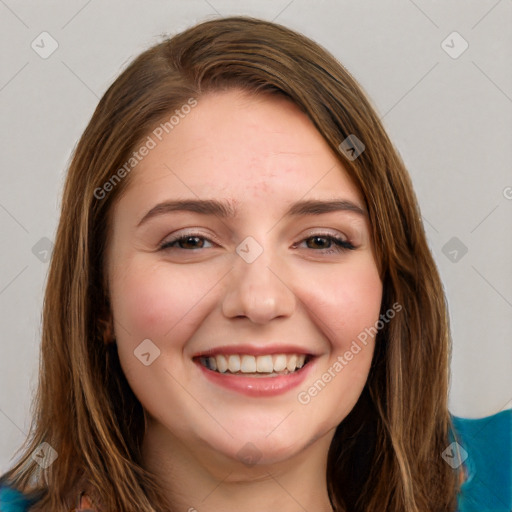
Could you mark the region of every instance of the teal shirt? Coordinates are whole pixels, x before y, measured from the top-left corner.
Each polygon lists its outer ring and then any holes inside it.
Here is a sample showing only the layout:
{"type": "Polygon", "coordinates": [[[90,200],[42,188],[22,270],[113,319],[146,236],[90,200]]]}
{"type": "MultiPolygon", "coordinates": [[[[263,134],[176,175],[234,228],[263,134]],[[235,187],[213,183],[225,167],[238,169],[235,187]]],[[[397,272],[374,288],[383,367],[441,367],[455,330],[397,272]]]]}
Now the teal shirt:
{"type": "Polygon", "coordinates": [[[4,486],[0,488],[0,512],[26,512],[28,509],[29,503],[24,497],[21,493],[16,490],[4,486]]]}
{"type": "MultiPolygon", "coordinates": [[[[448,447],[443,456],[454,468],[458,463],[456,457],[460,456],[468,472],[468,478],[464,483],[458,496],[458,512],[512,512],[512,408],[488,417],[476,419],[469,419],[452,416],[459,446],[448,447]]],[[[0,512],[26,512],[29,504],[25,497],[16,490],[3,486],[0,490],[0,512]]]]}
{"type": "Polygon", "coordinates": [[[468,471],[468,477],[462,486],[458,498],[459,512],[512,512],[512,408],[494,415],[477,419],[469,419],[452,416],[455,430],[459,438],[459,443],[467,453],[467,458],[464,462],[468,471]]]}

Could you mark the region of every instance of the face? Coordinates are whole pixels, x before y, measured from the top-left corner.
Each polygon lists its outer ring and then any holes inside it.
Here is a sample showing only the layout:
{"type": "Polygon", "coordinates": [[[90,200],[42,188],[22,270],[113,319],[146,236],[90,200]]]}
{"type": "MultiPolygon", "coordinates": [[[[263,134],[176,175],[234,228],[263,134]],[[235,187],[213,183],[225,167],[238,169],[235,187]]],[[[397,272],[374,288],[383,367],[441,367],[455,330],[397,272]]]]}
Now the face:
{"type": "Polygon", "coordinates": [[[367,378],[374,348],[374,337],[360,335],[378,322],[383,289],[372,250],[370,228],[362,197],[341,164],[306,116],[284,98],[247,96],[237,90],[206,95],[133,169],[129,186],[114,207],[107,254],[107,269],[115,333],[122,370],[149,417],[148,433],[158,430],[203,459],[258,460],[260,464],[287,461],[323,439],[330,441],[334,429],[356,404],[367,378]]]}

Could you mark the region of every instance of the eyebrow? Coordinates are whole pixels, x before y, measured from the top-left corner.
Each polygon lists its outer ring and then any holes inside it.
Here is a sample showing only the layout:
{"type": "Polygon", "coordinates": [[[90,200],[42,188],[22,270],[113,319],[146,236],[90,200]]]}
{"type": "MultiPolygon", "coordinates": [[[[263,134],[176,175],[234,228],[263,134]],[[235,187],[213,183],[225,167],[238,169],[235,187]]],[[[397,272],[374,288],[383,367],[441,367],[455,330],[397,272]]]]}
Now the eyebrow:
{"type": "MultiPolygon", "coordinates": [[[[184,200],[165,201],[156,205],[144,215],[137,225],[139,227],[150,219],[163,214],[179,211],[185,211],[208,215],[213,215],[223,218],[234,218],[237,214],[236,208],[232,202],[213,200],[188,199],[184,200]]],[[[311,215],[318,215],[333,212],[345,211],[355,213],[365,217],[368,215],[366,210],[353,202],[345,199],[335,199],[333,200],[305,200],[296,202],[291,205],[284,215],[284,217],[295,217],[311,215]]]]}

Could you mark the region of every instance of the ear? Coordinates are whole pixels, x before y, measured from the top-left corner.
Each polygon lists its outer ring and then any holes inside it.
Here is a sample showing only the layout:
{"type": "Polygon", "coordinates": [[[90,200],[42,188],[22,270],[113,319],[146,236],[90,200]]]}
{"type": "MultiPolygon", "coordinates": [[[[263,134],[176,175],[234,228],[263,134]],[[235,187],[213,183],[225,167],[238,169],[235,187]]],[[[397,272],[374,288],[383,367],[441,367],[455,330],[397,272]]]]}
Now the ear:
{"type": "Polygon", "coordinates": [[[103,344],[107,345],[111,343],[115,343],[115,334],[113,324],[113,319],[108,299],[105,299],[104,305],[99,316],[98,321],[98,328],[100,336],[103,340],[103,344]]]}
{"type": "Polygon", "coordinates": [[[100,332],[102,335],[103,341],[105,345],[115,342],[115,336],[114,332],[112,318],[110,314],[108,319],[100,318],[99,323],[100,332]]]}

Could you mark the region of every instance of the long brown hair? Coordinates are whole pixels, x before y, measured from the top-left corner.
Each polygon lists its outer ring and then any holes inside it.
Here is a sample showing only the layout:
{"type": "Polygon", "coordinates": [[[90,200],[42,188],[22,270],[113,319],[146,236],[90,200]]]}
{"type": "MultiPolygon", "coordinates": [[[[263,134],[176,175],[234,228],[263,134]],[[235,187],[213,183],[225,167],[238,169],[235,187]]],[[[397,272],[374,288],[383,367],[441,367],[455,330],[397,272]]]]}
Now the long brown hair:
{"type": "Polygon", "coordinates": [[[337,155],[362,193],[369,215],[377,262],[384,287],[382,313],[399,303],[403,310],[379,332],[369,378],[358,403],[337,429],[329,452],[327,478],[331,500],[336,511],[393,512],[454,511],[460,476],[440,457],[449,442],[452,425],[447,405],[450,352],[450,337],[446,302],[440,278],[428,246],[418,206],[407,171],[387,135],[369,99],[348,71],[327,51],[309,39],[278,24],[247,17],[229,17],[201,23],[150,48],[135,59],[104,94],[76,148],[65,183],[61,214],[52,257],[44,302],[39,384],[33,407],[33,422],[19,462],[2,478],[35,499],[33,510],[67,510],[73,506],[73,493],[86,481],[108,510],[148,512],[169,509],[154,475],[142,467],[141,444],[144,432],[143,408],[130,388],[120,366],[115,344],[103,341],[110,309],[104,263],[111,209],[131,180],[129,169],[114,183],[113,177],[130,159],[134,150],[161,122],[182,106],[208,92],[239,88],[254,94],[282,94],[304,111],[337,155]],[[57,452],[59,458],[43,471],[30,456],[45,441],[57,452]],[[339,144],[350,135],[356,135],[367,147],[357,159],[348,158],[339,144]]]}

